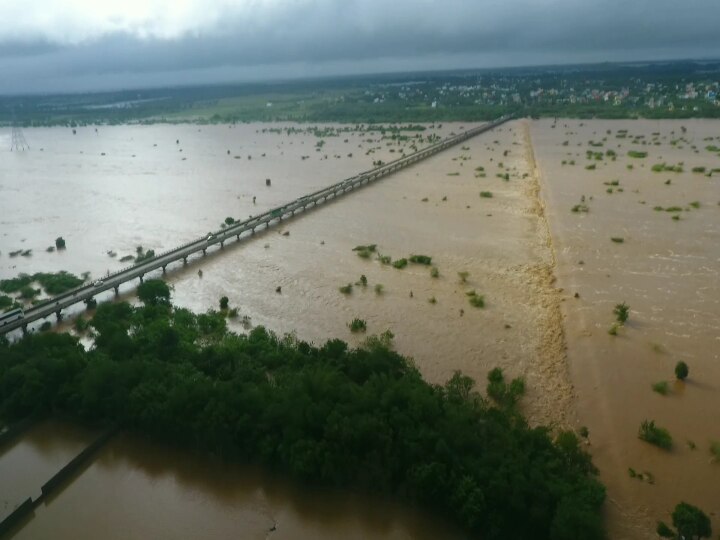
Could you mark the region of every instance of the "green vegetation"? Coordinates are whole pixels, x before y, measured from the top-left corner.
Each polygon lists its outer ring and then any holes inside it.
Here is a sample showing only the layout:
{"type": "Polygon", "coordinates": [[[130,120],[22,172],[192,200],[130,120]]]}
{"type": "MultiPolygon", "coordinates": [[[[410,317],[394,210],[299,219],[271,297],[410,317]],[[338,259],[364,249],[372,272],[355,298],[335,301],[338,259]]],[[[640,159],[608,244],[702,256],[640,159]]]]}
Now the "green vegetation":
{"type": "Polygon", "coordinates": [[[229,306],[229,300],[227,296],[224,296],[220,298],[219,302],[219,306],[221,310],[227,310],[229,306]]]}
{"type": "Polygon", "coordinates": [[[480,308],[485,308],[485,303],[484,296],[477,294],[475,290],[465,293],[468,297],[469,302],[473,307],[480,308]]]}
{"type": "Polygon", "coordinates": [[[675,530],[674,532],[668,525],[661,521],[659,521],[657,525],[656,532],[661,538],[676,538],[675,530]]]}
{"type": "Polygon", "coordinates": [[[577,204],[570,209],[574,213],[588,213],[589,211],[589,207],[585,204],[577,204]]]}
{"type": "Polygon", "coordinates": [[[348,326],[352,333],[366,332],[367,328],[366,320],[355,318],[348,324],[348,326]]]}
{"type": "Polygon", "coordinates": [[[585,168],[587,170],[595,170],[596,168],[596,164],[592,163],[594,164],[586,165],[585,168]]]}
{"type": "Polygon", "coordinates": [[[229,225],[233,225],[235,223],[235,219],[232,217],[226,217],[224,221],[225,224],[229,226],[229,225]]]}
{"type": "Polygon", "coordinates": [[[31,335],[15,343],[0,341],[0,422],[12,422],[36,413],[53,412],[94,425],[113,424],[151,439],[222,457],[227,460],[257,463],[303,483],[349,488],[399,497],[452,520],[472,535],[486,539],[531,538],[542,540],[602,540],[603,486],[597,481],[591,460],[574,434],[529,426],[516,406],[525,389],[521,378],[506,384],[501,371],[489,377],[488,400],[475,390],[473,380],[457,372],[445,385],[427,384],[410,361],[387,348],[392,335],[381,335],[355,350],[337,339],[318,347],[290,336],[279,337],[258,326],[242,336],[227,331],[226,319],[218,312],[199,314],[165,304],[134,307],[126,303],[104,303],[98,309],[91,323],[96,335],[94,347],[86,350],[73,335],[52,333],[31,335]]]}
{"type": "Polygon", "coordinates": [[[683,381],[688,377],[689,373],[689,368],[687,364],[683,361],[679,361],[676,365],[674,371],[677,379],[683,381]]]}
{"type": "Polygon", "coordinates": [[[630,309],[628,305],[624,302],[616,305],[613,310],[613,314],[615,315],[616,319],[619,323],[624,324],[628,320],[630,309]]]}
{"type": "Polygon", "coordinates": [[[392,266],[397,269],[402,269],[406,267],[409,261],[405,258],[400,258],[402,259],[398,259],[393,262],[392,261],[392,266]]]}
{"type": "Polygon", "coordinates": [[[682,173],[683,169],[682,164],[674,165],[668,165],[664,162],[662,163],[656,164],[651,167],[652,172],[669,172],[682,173]]]}
{"type": "Polygon", "coordinates": [[[52,326],[51,322],[49,321],[44,321],[39,328],[40,332],[46,332],[50,330],[52,326]]]}
{"type": "Polygon", "coordinates": [[[696,166],[698,167],[693,167],[692,170],[693,173],[705,173],[706,171],[706,167],[702,166],[696,166]]]}
{"type": "Polygon", "coordinates": [[[493,196],[492,192],[488,191],[481,191],[480,193],[480,197],[483,198],[492,198],[493,196]]]}
{"type": "Polygon", "coordinates": [[[36,273],[32,275],[20,273],[18,277],[4,280],[0,280],[0,291],[7,293],[15,293],[35,282],[39,283],[47,294],[52,296],[60,294],[84,284],[84,280],[76,276],[65,271],[61,271],[56,273],[36,273]]]}
{"type": "Polygon", "coordinates": [[[692,540],[704,538],[710,538],[712,534],[711,523],[709,518],[703,511],[696,507],[685,502],[680,502],[675,508],[672,514],[672,522],[677,531],[677,538],[680,539],[692,540]]]}
{"type": "Polygon", "coordinates": [[[613,336],[617,336],[619,329],[621,325],[617,323],[613,323],[609,329],[608,334],[613,336]]]}
{"type": "Polygon", "coordinates": [[[466,283],[467,281],[468,276],[469,278],[470,273],[466,271],[461,271],[457,273],[460,279],[461,283],[466,283]]]}
{"type": "Polygon", "coordinates": [[[624,243],[624,238],[620,237],[611,237],[611,241],[615,243],[624,243]]]}
{"type": "Polygon", "coordinates": [[[720,462],[720,441],[711,441],[710,444],[710,454],[711,452],[713,462],[717,463],[720,462]]]}
{"type": "Polygon", "coordinates": [[[668,394],[669,392],[669,385],[667,381],[659,381],[661,382],[653,383],[651,387],[653,391],[660,394],[664,396],[668,394]]]}
{"type": "Polygon", "coordinates": [[[60,250],[66,248],[66,244],[65,240],[61,237],[59,237],[55,239],[55,245],[56,249],[60,250]]]}
{"type": "Polygon", "coordinates": [[[431,265],[432,259],[433,258],[425,255],[412,255],[409,257],[409,261],[413,263],[427,265],[431,265]]]}
{"type": "Polygon", "coordinates": [[[645,158],[647,157],[648,153],[644,151],[640,151],[630,150],[632,151],[628,151],[627,155],[632,158],[640,159],[645,158]]]}
{"type": "Polygon", "coordinates": [[[352,293],[353,289],[353,285],[349,282],[347,285],[339,287],[339,291],[343,294],[348,295],[352,293]]]}
{"type": "Polygon", "coordinates": [[[359,281],[355,284],[364,287],[366,287],[368,283],[367,277],[363,274],[362,276],[361,274],[359,281]]]}
{"type": "Polygon", "coordinates": [[[379,283],[375,285],[374,290],[376,294],[380,295],[384,293],[384,285],[379,283]]]}
{"type": "MultiPolygon", "coordinates": [[[[145,280],[138,288],[137,291],[138,298],[147,306],[151,306],[168,305],[171,295],[169,286],[163,280],[157,279],[145,280]]],[[[221,300],[221,305],[223,299],[227,299],[224,296],[221,300]]]]}
{"type": "Polygon", "coordinates": [[[372,244],[370,245],[360,245],[353,248],[353,251],[356,251],[358,256],[366,259],[370,258],[371,254],[376,252],[376,244],[372,244]]]}
{"type": "Polygon", "coordinates": [[[642,440],[666,450],[670,450],[672,447],[672,437],[666,429],[656,426],[654,421],[645,420],[641,424],[638,434],[638,437],[642,440]]]}
{"type": "Polygon", "coordinates": [[[431,268],[430,275],[433,278],[439,278],[440,275],[439,270],[437,267],[434,266],[431,268]]]}
{"type": "Polygon", "coordinates": [[[694,207],[692,208],[699,209],[700,207],[700,202],[698,201],[693,201],[689,203],[689,206],[694,207]]]}
{"type": "Polygon", "coordinates": [[[434,305],[435,304],[437,303],[437,300],[435,296],[431,296],[428,300],[429,303],[434,305]]]}

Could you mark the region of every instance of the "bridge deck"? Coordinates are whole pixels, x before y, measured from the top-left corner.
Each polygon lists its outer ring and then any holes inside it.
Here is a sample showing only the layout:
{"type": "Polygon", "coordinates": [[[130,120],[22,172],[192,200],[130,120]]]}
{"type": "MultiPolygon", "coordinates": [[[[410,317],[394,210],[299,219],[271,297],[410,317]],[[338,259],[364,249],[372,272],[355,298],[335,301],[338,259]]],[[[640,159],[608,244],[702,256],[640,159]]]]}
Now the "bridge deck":
{"type": "Polygon", "coordinates": [[[34,306],[26,312],[23,319],[7,323],[0,327],[0,335],[4,334],[19,328],[25,329],[29,323],[45,318],[53,314],[59,315],[61,310],[77,303],[89,300],[99,293],[112,289],[117,293],[120,285],[137,278],[142,281],[144,275],[159,268],[165,269],[169,264],[181,260],[185,263],[190,255],[200,252],[205,253],[208,247],[219,244],[222,248],[227,240],[235,236],[238,240],[252,236],[257,229],[263,226],[267,228],[300,211],[304,211],[375,181],[394,172],[409,166],[481,133],[491,130],[509,120],[511,116],[505,116],[486,124],[447,138],[426,148],[373,169],[349,178],[248,219],[212,233],[211,237],[205,236],[157,255],[150,259],[115,272],[103,278],[100,284],[83,285],[34,306]]]}

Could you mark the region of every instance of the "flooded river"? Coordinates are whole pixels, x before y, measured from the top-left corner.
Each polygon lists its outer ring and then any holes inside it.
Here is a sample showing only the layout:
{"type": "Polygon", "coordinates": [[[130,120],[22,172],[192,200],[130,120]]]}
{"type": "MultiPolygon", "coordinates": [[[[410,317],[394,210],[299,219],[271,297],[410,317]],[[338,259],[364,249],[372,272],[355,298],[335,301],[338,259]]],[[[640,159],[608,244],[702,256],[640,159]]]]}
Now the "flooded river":
{"type": "Polygon", "coordinates": [[[609,491],[610,538],[653,538],[656,520],[668,520],[673,507],[683,500],[701,507],[720,527],[720,465],[712,460],[710,443],[720,440],[720,302],[720,174],[706,175],[712,168],[720,168],[720,157],[705,148],[719,142],[720,121],[581,121],[563,120],[533,122],[532,136],[542,178],[542,188],[557,258],[558,285],[563,288],[568,357],[577,399],[578,424],[589,427],[592,454],[609,491]],[[672,451],[662,450],[638,439],[639,425],[646,418],[669,430],[674,442],[672,451]],[[629,320],[616,336],[607,334],[614,322],[613,307],[624,301],[631,307],[629,320]],[[690,376],[685,383],[674,380],[674,366],[681,359],[690,366],[690,376]],[[587,152],[615,152],[617,158],[587,159],[587,152]],[[653,171],[653,165],[681,166],[683,172],[653,171]],[[655,393],[650,385],[666,380],[668,394],[655,393]],[[630,157],[629,151],[646,152],[647,157],[630,157]],[[705,173],[691,171],[703,166],[705,173]],[[643,476],[632,477],[630,469],[643,476]]]}
{"type": "MultiPolygon", "coordinates": [[[[349,539],[426,540],[441,538],[461,538],[447,523],[389,501],[341,492],[302,488],[264,473],[255,468],[230,465],[143,441],[127,435],[119,435],[96,454],[92,463],[62,490],[38,507],[33,516],[10,537],[19,540],[77,540],[145,538],[158,539],[224,539],[228,538],[290,540],[345,538],[349,539]]],[[[58,453],[47,452],[47,446],[69,449],[74,448],[77,437],[73,429],[63,425],[51,429],[35,430],[23,440],[15,454],[26,466],[17,472],[23,479],[21,485],[34,481],[40,484],[39,474],[49,476],[57,464],[58,453]]],[[[12,489],[3,482],[2,491],[7,492],[12,489]]],[[[0,468],[6,463],[5,456],[0,461],[0,468]]]]}

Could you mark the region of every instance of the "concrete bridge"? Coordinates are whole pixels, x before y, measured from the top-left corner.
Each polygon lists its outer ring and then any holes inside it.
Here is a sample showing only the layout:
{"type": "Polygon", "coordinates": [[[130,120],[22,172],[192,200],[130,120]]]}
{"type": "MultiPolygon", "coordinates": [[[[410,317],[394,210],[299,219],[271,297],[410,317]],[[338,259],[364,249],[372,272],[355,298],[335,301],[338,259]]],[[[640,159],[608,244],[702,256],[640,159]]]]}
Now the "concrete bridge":
{"type": "Polygon", "coordinates": [[[32,307],[25,312],[22,319],[13,321],[0,326],[0,335],[22,328],[25,333],[29,323],[54,315],[60,320],[62,316],[62,310],[77,303],[87,301],[98,294],[112,289],[118,296],[120,284],[137,279],[142,282],[146,274],[158,269],[165,273],[168,265],[180,261],[187,265],[189,256],[201,252],[205,255],[209,248],[216,245],[222,250],[226,242],[234,238],[238,241],[252,236],[258,229],[267,228],[299,213],[314,208],[323,203],[371,183],[392,173],[425,159],[475,136],[490,130],[510,120],[511,116],[504,116],[494,121],[449,137],[426,148],[373,169],[359,174],[243,221],[234,223],[226,228],[220,230],[113,273],[93,283],[81,286],[56,296],[32,307]]]}

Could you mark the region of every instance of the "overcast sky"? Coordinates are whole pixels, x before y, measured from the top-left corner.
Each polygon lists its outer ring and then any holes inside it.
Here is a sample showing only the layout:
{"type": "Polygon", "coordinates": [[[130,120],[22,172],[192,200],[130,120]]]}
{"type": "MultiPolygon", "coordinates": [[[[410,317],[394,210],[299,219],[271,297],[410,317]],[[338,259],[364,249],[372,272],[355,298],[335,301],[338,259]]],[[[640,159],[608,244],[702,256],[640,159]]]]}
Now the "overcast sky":
{"type": "Polygon", "coordinates": [[[0,0],[0,93],[80,91],[213,82],[263,80],[325,75],[472,67],[495,67],[559,63],[720,57],[720,0],[19,0],[0,0]]]}

